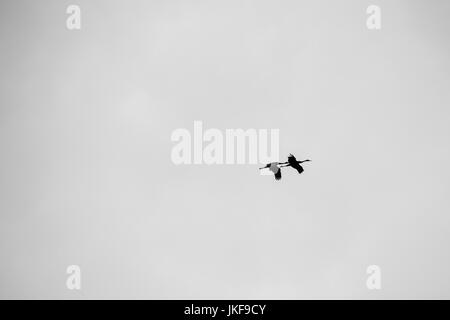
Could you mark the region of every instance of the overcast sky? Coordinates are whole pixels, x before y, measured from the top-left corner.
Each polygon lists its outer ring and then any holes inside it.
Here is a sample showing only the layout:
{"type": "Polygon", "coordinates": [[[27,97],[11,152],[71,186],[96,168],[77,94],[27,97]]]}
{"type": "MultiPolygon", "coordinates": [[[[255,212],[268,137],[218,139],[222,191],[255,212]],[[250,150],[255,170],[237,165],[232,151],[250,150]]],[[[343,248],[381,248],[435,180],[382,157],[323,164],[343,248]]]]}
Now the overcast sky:
{"type": "Polygon", "coordinates": [[[399,298],[450,298],[450,142],[450,40],[450,2],[445,0],[313,1],[283,0],[167,1],[85,1],[7,1],[0,3],[0,298],[92,298],[186,299],[207,298],[248,299],[356,298],[360,299],[399,298]],[[258,165],[176,165],[171,162],[172,132],[180,127],[192,131],[195,119],[203,122],[204,128],[280,129],[280,156],[292,153],[300,159],[311,158],[302,175],[287,167],[280,182],[259,174],[258,165]],[[82,290],[66,289],[66,267],[79,264],[82,274],[82,290]],[[81,30],[66,29],[66,7],[74,3],[81,7],[81,30]],[[373,3],[381,7],[381,30],[366,29],[366,8],[373,3]],[[382,290],[368,290],[366,267],[378,264],[382,275],[382,290]]]}

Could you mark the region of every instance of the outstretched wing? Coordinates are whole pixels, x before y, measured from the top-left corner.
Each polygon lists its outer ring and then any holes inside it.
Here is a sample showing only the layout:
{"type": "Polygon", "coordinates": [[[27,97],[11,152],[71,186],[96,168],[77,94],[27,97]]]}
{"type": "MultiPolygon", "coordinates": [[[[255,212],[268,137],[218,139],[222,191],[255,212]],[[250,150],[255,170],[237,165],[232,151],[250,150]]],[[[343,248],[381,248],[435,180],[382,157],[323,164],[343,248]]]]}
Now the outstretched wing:
{"type": "Polygon", "coordinates": [[[296,163],[296,165],[292,165],[293,168],[297,170],[300,175],[304,170],[302,166],[300,164],[296,163]]]}
{"type": "Polygon", "coordinates": [[[278,169],[277,173],[276,171],[274,175],[276,180],[280,180],[282,176],[281,175],[281,169],[278,168],[278,169]]]}

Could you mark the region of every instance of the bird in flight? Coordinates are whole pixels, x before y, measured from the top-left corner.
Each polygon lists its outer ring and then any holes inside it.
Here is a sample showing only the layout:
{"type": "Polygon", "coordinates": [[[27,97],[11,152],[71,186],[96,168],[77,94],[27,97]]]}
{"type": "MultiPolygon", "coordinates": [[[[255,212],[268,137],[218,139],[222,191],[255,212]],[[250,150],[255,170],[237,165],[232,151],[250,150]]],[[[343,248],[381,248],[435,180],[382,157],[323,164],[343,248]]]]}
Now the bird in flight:
{"type": "Polygon", "coordinates": [[[299,174],[301,174],[304,170],[302,166],[300,165],[301,163],[310,161],[312,161],[308,159],[301,161],[297,161],[297,160],[294,155],[290,154],[288,157],[288,161],[286,165],[283,166],[285,167],[290,166],[298,171],[299,174]]]}
{"type": "Polygon", "coordinates": [[[280,164],[282,163],[276,162],[272,162],[263,167],[259,168],[260,170],[263,169],[267,168],[274,173],[274,176],[276,180],[280,180],[281,178],[281,173],[280,164]]]}
{"type": "Polygon", "coordinates": [[[298,161],[295,157],[294,155],[290,154],[288,157],[288,161],[283,163],[277,162],[272,162],[261,168],[258,169],[262,170],[261,169],[269,168],[274,174],[276,180],[280,180],[281,178],[281,168],[283,167],[287,167],[289,166],[297,170],[300,175],[304,170],[302,166],[300,164],[305,162],[312,161],[308,159],[302,161],[298,161]]]}

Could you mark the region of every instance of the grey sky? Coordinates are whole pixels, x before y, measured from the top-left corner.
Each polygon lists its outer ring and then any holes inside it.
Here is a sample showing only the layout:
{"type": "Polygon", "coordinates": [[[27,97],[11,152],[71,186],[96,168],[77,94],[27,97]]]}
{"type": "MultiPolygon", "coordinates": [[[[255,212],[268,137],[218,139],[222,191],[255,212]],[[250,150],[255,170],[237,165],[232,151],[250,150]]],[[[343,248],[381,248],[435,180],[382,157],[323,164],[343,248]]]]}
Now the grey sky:
{"type": "Polygon", "coordinates": [[[0,3],[0,298],[156,298],[265,298],[269,299],[328,298],[450,298],[450,217],[450,142],[450,89],[449,1],[416,1],[161,1],[7,1],[0,3]],[[284,157],[293,152],[299,159],[310,158],[301,177],[287,167],[280,182],[258,173],[258,165],[173,165],[170,159],[172,131],[178,128],[193,130],[193,120],[202,120],[205,128],[280,129],[280,153],[284,157]],[[78,264],[82,271],[82,291],[70,291],[65,287],[67,265],[78,264]],[[366,287],[366,267],[372,264],[381,266],[383,290],[369,291],[366,287]],[[81,6],[82,29],[75,31],[66,30],[66,7],[72,3],[81,6]],[[366,9],[371,3],[381,6],[382,28],[378,32],[366,29],[366,9]]]}

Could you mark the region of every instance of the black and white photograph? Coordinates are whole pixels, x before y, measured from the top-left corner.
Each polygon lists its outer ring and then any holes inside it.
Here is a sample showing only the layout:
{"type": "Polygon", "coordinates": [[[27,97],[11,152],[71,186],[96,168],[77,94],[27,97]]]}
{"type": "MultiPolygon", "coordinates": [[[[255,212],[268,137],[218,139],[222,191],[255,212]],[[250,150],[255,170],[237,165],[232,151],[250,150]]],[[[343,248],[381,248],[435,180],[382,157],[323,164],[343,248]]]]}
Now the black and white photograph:
{"type": "Polygon", "coordinates": [[[450,0],[316,0],[0,0],[0,300],[188,300],[178,316],[250,314],[263,317],[266,303],[239,303],[225,308],[203,306],[199,301],[354,300],[450,300],[450,0]]]}

